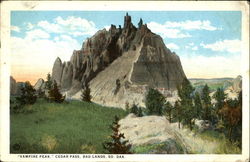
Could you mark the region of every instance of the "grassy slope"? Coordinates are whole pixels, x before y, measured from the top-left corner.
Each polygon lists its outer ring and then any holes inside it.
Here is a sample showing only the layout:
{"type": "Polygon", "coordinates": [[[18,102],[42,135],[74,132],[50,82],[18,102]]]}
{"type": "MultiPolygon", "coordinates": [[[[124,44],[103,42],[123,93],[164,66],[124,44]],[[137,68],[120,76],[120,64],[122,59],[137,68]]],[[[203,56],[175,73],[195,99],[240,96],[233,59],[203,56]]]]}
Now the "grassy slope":
{"type": "Polygon", "coordinates": [[[13,153],[17,152],[30,153],[87,153],[103,153],[102,142],[105,141],[112,132],[109,126],[113,121],[115,115],[122,117],[126,113],[121,109],[104,107],[94,104],[77,101],[73,101],[69,103],[58,104],[56,103],[48,103],[45,101],[39,100],[36,104],[24,107],[27,110],[32,110],[32,113],[27,113],[11,114],[11,152],[13,153]]]}
{"type": "MultiPolygon", "coordinates": [[[[198,133],[198,138],[200,138],[204,141],[208,143],[212,143],[216,144],[216,147],[214,151],[213,149],[213,153],[218,154],[241,154],[241,150],[237,145],[237,143],[233,142],[232,143],[221,133],[215,132],[217,131],[208,130],[201,133],[198,133]]],[[[199,150],[197,150],[196,153],[199,153],[199,150]]]]}
{"type": "MultiPolygon", "coordinates": [[[[50,103],[40,100],[34,105],[25,107],[27,113],[11,114],[11,153],[105,153],[102,147],[102,143],[107,140],[108,136],[113,133],[109,127],[113,121],[115,115],[122,117],[126,114],[124,110],[120,109],[104,107],[92,103],[88,103],[77,101],[73,101],[68,104],[66,103],[60,104],[50,103]]],[[[223,136],[213,131],[208,131],[201,133],[194,130],[195,136],[191,135],[189,131],[180,131],[181,135],[190,146],[192,153],[204,154],[209,153],[223,154],[240,153],[241,151],[238,147],[233,145],[223,136]]],[[[145,153],[160,152],[165,150],[168,144],[163,143],[158,145],[154,145],[140,146],[133,149],[137,153],[145,153]]]]}

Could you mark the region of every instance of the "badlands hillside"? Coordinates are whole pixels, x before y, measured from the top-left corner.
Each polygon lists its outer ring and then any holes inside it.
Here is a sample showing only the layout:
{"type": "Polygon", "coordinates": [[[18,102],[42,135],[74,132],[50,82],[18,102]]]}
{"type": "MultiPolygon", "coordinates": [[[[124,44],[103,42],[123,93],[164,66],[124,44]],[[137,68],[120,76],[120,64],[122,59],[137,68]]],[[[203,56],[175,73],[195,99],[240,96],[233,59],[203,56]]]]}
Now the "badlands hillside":
{"type": "Polygon", "coordinates": [[[143,104],[144,95],[148,88],[151,87],[157,88],[167,95],[169,93],[176,90],[176,88],[182,81],[186,77],[182,68],[179,57],[168,49],[160,36],[150,31],[146,24],[145,25],[141,19],[136,28],[131,21],[131,17],[127,14],[124,18],[124,25],[117,28],[116,26],[112,25],[108,31],[105,29],[99,31],[94,35],[83,43],[82,50],[74,51],[70,61],[66,62],[62,62],[60,58],[56,58],[52,71],[52,77],[60,86],[62,91],[66,93],[69,98],[79,98],[81,89],[88,83],[90,86],[94,102],[109,106],[113,106],[124,107],[126,102],[131,104],[135,102],[138,104],[143,104]]]}

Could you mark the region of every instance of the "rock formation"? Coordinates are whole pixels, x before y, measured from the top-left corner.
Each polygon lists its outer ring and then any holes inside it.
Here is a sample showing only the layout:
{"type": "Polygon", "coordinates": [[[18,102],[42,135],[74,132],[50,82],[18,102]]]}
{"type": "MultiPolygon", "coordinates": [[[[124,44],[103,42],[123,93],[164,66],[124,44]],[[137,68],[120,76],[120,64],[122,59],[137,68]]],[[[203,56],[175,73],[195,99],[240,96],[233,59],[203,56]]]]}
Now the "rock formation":
{"type": "Polygon", "coordinates": [[[174,130],[169,122],[165,117],[155,116],[151,116],[137,117],[133,114],[129,114],[129,115],[119,121],[119,123],[121,126],[119,130],[122,134],[123,132],[125,137],[133,146],[133,147],[142,146],[152,146],[152,145],[156,146],[155,148],[141,153],[152,154],[174,154],[187,153],[187,148],[186,148],[184,143],[178,138],[178,132],[174,130]],[[157,145],[161,146],[163,146],[158,148],[157,145]]]}
{"type": "Polygon", "coordinates": [[[238,75],[240,76],[238,76],[232,81],[233,83],[232,87],[234,91],[239,92],[242,90],[242,76],[238,75]]]}
{"type": "Polygon", "coordinates": [[[10,77],[10,95],[14,95],[17,94],[17,84],[15,79],[11,76],[10,77]]]}
{"type": "Polygon", "coordinates": [[[238,98],[239,93],[242,89],[242,76],[238,75],[240,76],[238,76],[234,79],[232,81],[232,86],[231,86],[226,89],[225,90],[226,95],[227,93],[227,98],[231,99],[235,99],[238,98]]]}
{"type": "Polygon", "coordinates": [[[16,81],[11,75],[10,78],[10,95],[20,95],[21,93],[21,87],[25,86],[24,85],[24,82],[16,82],[16,81]]]}
{"type": "Polygon", "coordinates": [[[34,86],[34,88],[37,92],[37,90],[44,90],[45,86],[45,83],[43,79],[41,78],[40,77],[34,86]]]}
{"type": "Polygon", "coordinates": [[[165,45],[161,37],[151,32],[141,18],[137,28],[132,24],[130,15],[126,14],[124,18],[124,23],[123,28],[112,25],[108,31],[105,29],[98,31],[95,35],[90,38],[87,38],[80,50],[75,50],[69,62],[62,62],[59,57],[56,59],[52,71],[52,77],[60,86],[62,91],[67,92],[67,96],[72,96],[76,98],[80,96],[79,92],[86,84],[90,84],[93,98],[94,101],[105,105],[123,107],[125,102],[134,103],[132,102],[143,103],[145,93],[149,87],[157,88],[164,92],[177,90],[175,89],[182,81],[186,77],[183,71],[179,57],[175,53],[170,51],[165,45]]]}

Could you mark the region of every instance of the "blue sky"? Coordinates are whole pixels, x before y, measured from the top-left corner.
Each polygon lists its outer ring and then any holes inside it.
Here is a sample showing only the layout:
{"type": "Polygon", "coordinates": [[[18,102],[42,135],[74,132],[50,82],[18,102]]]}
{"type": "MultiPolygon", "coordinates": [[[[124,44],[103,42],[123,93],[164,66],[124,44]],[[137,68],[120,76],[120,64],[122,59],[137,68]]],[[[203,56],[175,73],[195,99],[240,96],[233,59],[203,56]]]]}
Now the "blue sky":
{"type": "MultiPolygon", "coordinates": [[[[161,35],[167,47],[178,54],[180,56],[185,73],[189,78],[196,77],[210,78],[217,77],[234,77],[240,74],[240,58],[241,54],[240,50],[241,38],[241,12],[235,11],[210,11],[206,12],[190,11],[136,11],[128,11],[129,15],[131,15],[133,23],[136,27],[141,17],[151,31],[161,35]]],[[[23,69],[31,77],[34,69],[36,69],[36,75],[32,77],[39,77],[39,75],[45,75],[52,68],[54,60],[57,56],[61,57],[65,62],[69,60],[73,50],[81,48],[83,41],[92,35],[97,31],[104,28],[108,28],[111,24],[123,26],[123,21],[126,11],[47,11],[12,11],[11,15],[12,63],[13,75],[20,74],[16,71],[23,69]]]]}

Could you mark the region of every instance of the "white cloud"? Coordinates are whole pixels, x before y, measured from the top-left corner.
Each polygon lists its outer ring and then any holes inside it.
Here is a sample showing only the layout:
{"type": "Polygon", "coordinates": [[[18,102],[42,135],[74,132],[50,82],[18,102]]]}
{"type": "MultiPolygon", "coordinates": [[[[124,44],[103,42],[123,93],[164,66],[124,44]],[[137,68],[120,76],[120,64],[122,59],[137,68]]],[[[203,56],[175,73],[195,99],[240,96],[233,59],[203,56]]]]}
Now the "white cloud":
{"type": "Polygon", "coordinates": [[[11,26],[11,30],[16,32],[20,32],[20,28],[17,26],[11,26]]]}
{"type": "Polygon", "coordinates": [[[164,38],[182,38],[191,37],[191,35],[187,33],[182,33],[180,30],[176,29],[171,29],[167,28],[167,26],[154,22],[151,22],[147,24],[148,28],[152,30],[153,32],[158,34],[162,36],[164,38]]]}
{"type": "Polygon", "coordinates": [[[44,38],[45,39],[50,38],[50,35],[46,32],[42,30],[38,29],[34,29],[36,30],[33,30],[26,32],[26,39],[32,39],[30,40],[35,39],[39,39],[44,38]]]}
{"type": "Polygon", "coordinates": [[[32,30],[35,26],[29,22],[30,23],[27,23],[26,27],[27,25],[26,29],[28,30],[32,30]]]}
{"type": "Polygon", "coordinates": [[[104,28],[108,31],[110,28],[110,26],[104,26],[104,28]]]}
{"type": "Polygon", "coordinates": [[[207,57],[200,55],[199,56],[185,57],[180,57],[183,68],[188,78],[205,78],[226,77],[234,77],[240,74],[241,64],[241,58],[239,55],[230,57],[215,56],[213,57],[207,57]]]}
{"type": "Polygon", "coordinates": [[[186,31],[193,30],[207,30],[212,31],[216,30],[220,30],[222,29],[211,25],[211,22],[208,20],[201,21],[201,20],[192,21],[190,20],[185,20],[187,21],[175,22],[167,21],[163,24],[160,24],[155,22],[151,22],[146,25],[154,32],[159,34],[164,38],[183,38],[190,37],[192,36],[188,33],[182,31],[188,30],[186,31]]]}
{"type": "Polygon", "coordinates": [[[54,23],[47,22],[49,21],[42,21],[38,22],[37,26],[42,28],[46,31],[50,33],[62,33],[60,34],[66,33],[75,37],[77,36],[88,35],[92,35],[98,30],[95,26],[94,22],[78,17],[71,16],[64,19],[63,18],[59,16],[60,17],[55,18],[53,22],[54,23]]]}
{"type": "Polygon", "coordinates": [[[25,38],[11,37],[11,69],[14,76],[21,77],[25,76],[31,79],[34,79],[34,77],[45,77],[48,72],[51,72],[52,67],[55,60],[58,56],[63,60],[69,60],[72,53],[74,49],[80,49],[81,45],[76,40],[71,37],[67,35],[62,35],[57,37],[53,40],[39,38],[33,39],[32,33],[40,33],[32,31],[28,33],[25,38]]]}
{"type": "Polygon", "coordinates": [[[179,46],[173,43],[168,43],[170,44],[166,44],[167,48],[174,50],[178,50],[179,48],[179,46]]]}
{"type": "Polygon", "coordinates": [[[37,23],[37,26],[42,28],[48,32],[53,33],[61,33],[62,31],[61,27],[57,24],[51,23],[50,23],[47,21],[41,21],[37,23]]]}
{"type": "Polygon", "coordinates": [[[168,28],[179,28],[185,30],[208,30],[210,31],[217,30],[219,29],[211,25],[211,22],[208,20],[201,21],[199,20],[195,21],[187,20],[186,21],[178,22],[174,22],[166,21],[164,25],[168,28]]]}
{"type": "Polygon", "coordinates": [[[210,44],[206,44],[202,43],[200,44],[203,48],[207,48],[212,50],[213,51],[228,52],[233,53],[242,51],[241,50],[241,41],[237,39],[233,40],[229,40],[217,41],[214,43],[210,44]]]}
{"type": "Polygon", "coordinates": [[[186,45],[185,46],[186,49],[190,49],[196,51],[198,50],[198,46],[194,46],[196,45],[192,42],[190,43],[189,43],[186,45]]]}
{"type": "Polygon", "coordinates": [[[199,49],[197,48],[199,47],[195,46],[191,48],[192,50],[197,51],[199,49]]]}

